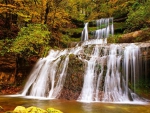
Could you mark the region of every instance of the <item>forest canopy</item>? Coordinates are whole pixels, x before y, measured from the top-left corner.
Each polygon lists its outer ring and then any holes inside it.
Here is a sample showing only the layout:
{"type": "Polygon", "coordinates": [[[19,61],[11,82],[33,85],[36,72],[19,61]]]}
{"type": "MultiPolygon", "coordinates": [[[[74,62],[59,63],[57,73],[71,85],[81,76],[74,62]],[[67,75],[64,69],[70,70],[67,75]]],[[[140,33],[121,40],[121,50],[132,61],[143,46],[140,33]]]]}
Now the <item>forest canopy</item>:
{"type": "MultiPolygon", "coordinates": [[[[11,56],[15,62],[13,75],[17,78],[17,76],[22,65],[27,65],[27,62],[30,62],[32,58],[38,59],[40,57],[45,57],[48,53],[50,49],[59,49],[69,47],[71,42],[79,42],[80,40],[82,30],[85,22],[89,22],[97,19],[113,17],[114,21],[115,34],[117,34],[113,36],[113,43],[120,38],[118,36],[121,34],[128,33],[139,30],[144,29],[148,29],[145,35],[145,39],[150,39],[150,33],[149,35],[150,27],[150,0],[0,0],[0,56],[11,56]]],[[[137,40],[141,40],[138,36],[137,40]]],[[[95,29],[91,27],[90,29],[95,29]]]]}
{"type": "Polygon", "coordinates": [[[81,28],[83,28],[84,22],[88,22],[94,20],[102,18],[112,17],[114,18],[114,22],[119,23],[123,23],[122,33],[125,32],[130,32],[138,30],[142,28],[146,28],[150,26],[150,0],[0,0],[0,46],[1,54],[9,53],[9,52],[17,54],[27,54],[27,56],[36,55],[41,56],[45,55],[45,51],[43,55],[43,50],[48,51],[49,48],[58,48],[67,47],[71,41],[79,41],[80,38],[81,28]],[[44,30],[43,28],[44,25],[44,30]]]}

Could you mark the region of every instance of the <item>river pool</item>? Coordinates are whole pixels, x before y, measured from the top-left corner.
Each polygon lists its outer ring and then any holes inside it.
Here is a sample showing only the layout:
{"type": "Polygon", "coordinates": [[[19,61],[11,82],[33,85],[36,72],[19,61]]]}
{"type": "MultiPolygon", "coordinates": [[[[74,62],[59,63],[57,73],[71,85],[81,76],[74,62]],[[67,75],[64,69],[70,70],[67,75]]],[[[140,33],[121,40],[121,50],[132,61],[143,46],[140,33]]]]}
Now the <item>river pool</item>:
{"type": "Polygon", "coordinates": [[[25,98],[20,96],[5,96],[1,95],[0,98],[0,106],[6,111],[11,111],[17,106],[22,106],[27,107],[34,106],[39,107],[45,109],[50,108],[48,107],[53,107],[53,108],[61,110],[64,113],[150,113],[150,103],[141,103],[137,102],[131,103],[104,103],[102,102],[86,103],[76,101],[62,100],[53,99],[49,100],[41,99],[25,98]]]}

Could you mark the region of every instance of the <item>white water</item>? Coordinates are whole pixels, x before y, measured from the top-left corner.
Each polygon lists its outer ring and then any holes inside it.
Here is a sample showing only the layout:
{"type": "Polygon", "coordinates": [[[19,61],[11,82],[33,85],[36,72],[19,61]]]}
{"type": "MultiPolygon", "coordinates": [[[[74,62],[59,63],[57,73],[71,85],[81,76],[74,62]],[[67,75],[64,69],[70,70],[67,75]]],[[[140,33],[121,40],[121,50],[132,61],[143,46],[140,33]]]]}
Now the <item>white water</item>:
{"type": "Polygon", "coordinates": [[[85,23],[85,26],[82,32],[81,37],[81,41],[84,41],[88,40],[88,23],[85,23]]]}
{"type": "Polygon", "coordinates": [[[77,55],[79,59],[80,59],[87,64],[85,68],[84,78],[84,82],[82,90],[78,100],[84,102],[102,101],[103,102],[124,102],[137,101],[141,101],[141,100],[135,93],[131,91],[128,85],[128,82],[131,82],[133,85],[135,91],[135,86],[137,79],[136,81],[135,77],[138,78],[138,77],[140,65],[140,55],[139,57],[140,52],[140,48],[137,46],[133,44],[131,44],[125,47],[118,45],[111,44],[110,46],[106,46],[102,44],[98,44],[94,45],[89,45],[87,49],[93,47],[93,49],[91,53],[84,53],[85,46],[80,46],[70,49],[66,49],[62,51],[58,51],[51,50],[49,54],[46,58],[40,59],[35,66],[32,73],[31,74],[29,79],[26,84],[22,93],[23,96],[28,95],[28,96],[37,97],[42,98],[40,97],[51,98],[58,98],[61,93],[65,80],[69,61],[69,54],[73,54],[77,55]],[[80,57],[81,54],[81,57],[83,53],[87,56],[84,58],[80,57]],[[132,77],[133,80],[131,80],[132,77]],[[130,81],[129,80],[130,77],[130,81]]]}
{"type": "Polygon", "coordinates": [[[31,74],[29,79],[26,84],[22,93],[22,95],[26,95],[38,97],[55,98],[59,97],[59,95],[65,81],[68,66],[69,58],[69,54],[77,54],[78,52],[81,48],[77,47],[69,50],[66,49],[61,51],[57,50],[58,51],[51,50],[46,58],[40,59],[39,60],[35,66],[32,73],[31,74]],[[57,77],[57,82],[56,80],[57,77]],[[64,60],[63,58],[64,56],[64,60]]]}
{"type": "MultiPolygon", "coordinates": [[[[143,101],[133,92],[136,88],[135,85],[138,80],[139,73],[141,73],[137,71],[140,70],[140,48],[133,44],[128,44],[127,46],[117,45],[112,44],[107,46],[107,37],[103,38],[99,38],[91,40],[88,40],[88,34],[87,30],[88,22],[84,28],[84,33],[82,39],[85,41],[79,46],[77,45],[76,47],[59,51],[59,50],[55,51],[51,50],[46,58],[39,59],[32,72],[29,79],[26,84],[22,93],[23,96],[41,97],[50,98],[57,98],[60,96],[63,86],[65,82],[68,66],[69,60],[69,54],[74,54],[75,55],[86,64],[85,68],[83,88],[79,97],[78,96],[78,101],[91,102],[95,102],[99,101],[104,102],[120,102],[143,101]],[[92,47],[93,49],[91,53],[85,53],[84,50],[92,47]],[[134,86],[133,91],[132,92],[128,85],[129,81],[134,86]],[[82,55],[87,56],[83,58],[82,55]]],[[[101,26],[104,22],[107,27],[105,30],[107,34],[106,36],[113,33],[113,18],[103,20],[105,19],[98,20],[97,25],[101,26]],[[112,23],[110,26],[109,22],[112,23]]]]}
{"type": "Polygon", "coordinates": [[[95,32],[95,38],[98,39],[104,38],[104,39],[109,37],[110,33],[112,36],[114,34],[113,19],[114,18],[101,18],[103,19],[96,20],[97,28],[97,30],[95,32]]]}
{"type": "Polygon", "coordinates": [[[134,78],[134,83],[132,84],[135,84],[135,78],[137,70],[140,70],[139,63],[140,58],[139,57],[140,50],[138,46],[132,44],[124,48],[120,45],[115,45],[113,44],[108,47],[110,48],[104,48],[102,45],[93,47],[93,51],[91,55],[89,60],[86,60],[87,64],[88,64],[85,70],[84,84],[83,85],[82,91],[79,98],[78,99],[79,101],[88,102],[98,101],[107,102],[128,102],[132,100],[135,101],[141,101],[141,100],[135,93],[131,92],[131,91],[128,85],[129,79],[128,80],[129,77],[134,78]],[[103,68],[107,67],[107,71],[103,68]],[[99,68],[96,67],[100,66],[99,67],[99,68]],[[128,66],[131,65],[133,66],[128,66]]]}
{"type": "MultiPolygon", "coordinates": [[[[101,18],[103,19],[96,20],[97,31],[96,29],[96,31],[92,31],[94,36],[93,37],[94,39],[98,39],[102,42],[100,42],[101,44],[103,43],[107,43],[107,39],[109,36],[114,34],[114,33],[113,18],[101,18]]],[[[86,43],[89,39],[88,32],[88,23],[85,23],[85,26],[82,32],[81,39],[81,41],[86,41],[86,43]]],[[[99,41],[97,40],[95,40],[95,43],[98,41],[99,44],[99,41]]],[[[90,41],[91,43],[91,40],[90,41]]],[[[93,44],[93,41],[92,42],[93,44]]]]}

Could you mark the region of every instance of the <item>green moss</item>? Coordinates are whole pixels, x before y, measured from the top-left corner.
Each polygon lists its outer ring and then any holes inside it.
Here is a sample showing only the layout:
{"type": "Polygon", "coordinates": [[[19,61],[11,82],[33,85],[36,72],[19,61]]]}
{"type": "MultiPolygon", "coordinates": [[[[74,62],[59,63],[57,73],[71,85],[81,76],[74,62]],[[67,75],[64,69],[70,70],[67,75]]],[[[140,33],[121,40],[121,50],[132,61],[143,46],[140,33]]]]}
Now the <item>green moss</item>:
{"type": "Polygon", "coordinates": [[[70,40],[70,44],[72,42],[80,42],[82,40],[79,38],[70,38],[71,42],[70,40]]]}
{"type": "Polygon", "coordinates": [[[107,43],[119,43],[119,41],[122,35],[120,34],[116,34],[116,35],[109,37],[107,41],[109,42],[107,43]]]}
{"type": "Polygon", "coordinates": [[[69,34],[70,33],[75,33],[73,32],[80,33],[81,33],[83,29],[84,28],[71,28],[73,29],[68,29],[69,34]]]}
{"type": "Polygon", "coordinates": [[[28,113],[27,109],[25,107],[21,106],[17,106],[14,110],[13,112],[16,113],[28,113]]]}
{"type": "Polygon", "coordinates": [[[135,40],[135,42],[138,42],[142,40],[142,37],[136,37],[135,40]]]}
{"type": "Polygon", "coordinates": [[[48,108],[45,110],[38,107],[33,106],[26,108],[23,106],[18,106],[12,111],[8,111],[5,113],[64,113],[62,111],[52,108],[48,108]]]}
{"type": "MultiPolygon", "coordinates": [[[[115,22],[114,25],[114,30],[117,31],[123,31],[126,27],[126,26],[125,22],[115,22]]],[[[115,33],[116,33],[116,32],[115,31],[115,33]]]]}
{"type": "Polygon", "coordinates": [[[47,111],[49,113],[64,113],[59,110],[52,108],[48,108],[47,111]]]}
{"type": "MultiPolygon", "coordinates": [[[[26,108],[26,112],[29,113],[37,113],[35,112],[40,113],[49,113],[47,111],[37,107],[31,106],[33,107],[30,107],[26,108]]],[[[24,111],[24,113],[25,113],[25,112],[24,111]]]]}

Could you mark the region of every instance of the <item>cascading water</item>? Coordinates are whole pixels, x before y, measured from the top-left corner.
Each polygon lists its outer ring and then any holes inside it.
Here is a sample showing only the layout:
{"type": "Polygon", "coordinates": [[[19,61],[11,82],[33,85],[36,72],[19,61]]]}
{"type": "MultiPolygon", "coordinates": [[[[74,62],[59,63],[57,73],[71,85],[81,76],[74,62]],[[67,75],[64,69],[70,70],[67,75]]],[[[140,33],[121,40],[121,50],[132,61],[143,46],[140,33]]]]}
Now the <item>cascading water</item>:
{"type": "Polygon", "coordinates": [[[81,37],[81,41],[84,41],[88,40],[88,23],[85,23],[85,26],[82,32],[81,37]]]}
{"type": "MultiPolygon", "coordinates": [[[[103,41],[98,41],[101,39],[97,39],[93,41],[88,40],[87,35],[88,37],[88,33],[86,30],[88,24],[86,24],[84,30],[85,28],[86,35],[83,35],[86,37],[84,42],[79,47],[79,45],[73,48],[62,50],[61,51],[57,50],[58,51],[51,50],[46,58],[39,59],[32,72],[29,79],[26,84],[22,93],[22,95],[27,96],[39,97],[50,98],[59,98],[66,80],[68,68],[74,68],[68,66],[70,55],[74,55],[84,63],[85,63],[85,68],[83,76],[83,80],[84,80],[82,89],[78,98],[75,98],[79,101],[86,102],[100,101],[105,102],[121,102],[142,101],[142,99],[137,95],[134,92],[136,88],[136,81],[139,75],[140,67],[140,61],[141,57],[140,49],[137,45],[133,44],[119,44],[115,45],[113,44],[109,45],[104,43],[103,41]],[[134,87],[132,92],[130,87],[129,87],[129,82],[134,87]]],[[[101,25],[103,22],[107,26],[110,31],[109,22],[113,23],[112,17],[111,19],[103,20],[103,19],[98,21],[97,24],[101,25]]],[[[110,32],[108,32],[113,34],[113,30],[110,32]]],[[[113,25],[110,26],[113,28],[113,25]]]]}
{"type": "Polygon", "coordinates": [[[96,20],[97,29],[94,34],[96,35],[94,37],[97,39],[102,39],[100,38],[107,39],[111,33],[112,36],[114,33],[113,22],[113,18],[101,18],[103,19],[96,20]]]}
{"type": "Polygon", "coordinates": [[[80,101],[90,102],[93,101],[112,102],[121,102],[135,100],[140,100],[138,96],[135,93],[131,92],[131,91],[128,85],[129,80],[127,79],[130,77],[134,78],[134,83],[137,70],[140,70],[139,66],[139,59],[140,61],[139,54],[140,50],[138,46],[132,44],[124,48],[120,45],[113,45],[113,44],[106,48],[103,46],[99,46],[97,45],[93,47],[93,51],[91,55],[89,60],[86,60],[87,64],[88,64],[85,71],[83,88],[81,94],[78,99],[80,101]],[[131,65],[133,66],[128,66],[131,65]]]}
{"type": "Polygon", "coordinates": [[[68,53],[68,50],[67,49],[63,51],[57,51],[51,50],[46,58],[41,58],[37,63],[34,68],[32,73],[31,74],[29,79],[26,84],[22,93],[22,95],[27,95],[39,97],[56,98],[58,97],[61,90],[65,81],[65,79],[67,71],[67,67],[69,60],[69,54],[76,54],[80,49],[81,48],[77,48],[75,49],[71,49],[68,53]],[[65,56],[65,57],[62,56],[66,55],[65,56]],[[57,82],[56,80],[57,77],[57,82]]]}
{"type": "Polygon", "coordinates": [[[81,41],[84,41],[82,45],[97,44],[102,44],[107,43],[107,39],[109,36],[114,34],[113,18],[101,18],[103,19],[96,20],[96,22],[97,30],[93,31],[92,32],[93,36],[92,34],[91,38],[89,38],[88,31],[88,23],[85,23],[85,26],[82,32],[81,41]],[[90,39],[92,38],[92,40],[88,40],[90,39]]]}

